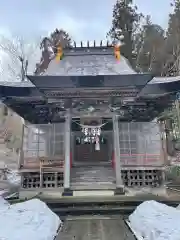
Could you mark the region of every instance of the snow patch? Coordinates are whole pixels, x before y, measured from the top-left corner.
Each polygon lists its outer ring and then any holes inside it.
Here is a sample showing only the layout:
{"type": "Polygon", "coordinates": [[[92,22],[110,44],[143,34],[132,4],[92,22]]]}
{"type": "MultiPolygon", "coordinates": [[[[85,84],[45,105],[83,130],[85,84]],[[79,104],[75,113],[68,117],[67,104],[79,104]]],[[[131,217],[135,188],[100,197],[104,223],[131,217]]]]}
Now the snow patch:
{"type": "Polygon", "coordinates": [[[45,203],[37,199],[33,199],[22,203],[18,203],[11,206],[7,201],[0,197],[0,226],[5,226],[0,228],[0,239],[11,240],[25,240],[23,239],[30,240],[53,240],[56,235],[58,230],[62,223],[59,217],[49,209],[45,203]]]}
{"type": "Polygon", "coordinates": [[[5,210],[7,210],[10,206],[10,204],[5,200],[1,197],[0,198],[0,213],[5,210]]]}
{"type": "Polygon", "coordinates": [[[180,210],[180,203],[176,208],[176,209],[180,210]]]}
{"type": "Polygon", "coordinates": [[[16,185],[20,185],[21,179],[20,175],[19,175],[18,171],[12,170],[11,170],[7,172],[6,176],[9,183],[16,185]]]}
{"type": "Polygon", "coordinates": [[[129,216],[129,224],[131,228],[137,237],[137,239],[150,240],[179,240],[180,238],[180,225],[179,227],[180,219],[180,211],[177,209],[158,202],[151,200],[153,201],[148,201],[144,202],[138,206],[134,212],[129,216]]]}

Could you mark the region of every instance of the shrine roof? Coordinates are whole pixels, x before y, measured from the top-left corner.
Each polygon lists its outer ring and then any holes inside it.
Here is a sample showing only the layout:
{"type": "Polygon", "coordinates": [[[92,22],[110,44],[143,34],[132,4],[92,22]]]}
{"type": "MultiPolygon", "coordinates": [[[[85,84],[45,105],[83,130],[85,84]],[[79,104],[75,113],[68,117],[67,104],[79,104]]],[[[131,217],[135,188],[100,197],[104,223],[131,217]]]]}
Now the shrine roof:
{"type": "Polygon", "coordinates": [[[180,81],[180,76],[172,76],[168,77],[155,77],[148,83],[151,84],[162,84],[174,82],[180,81]]]}
{"type": "MultiPolygon", "coordinates": [[[[155,77],[150,81],[146,84],[146,85],[141,91],[140,96],[150,97],[153,98],[167,94],[179,91],[180,89],[180,76],[175,76],[177,77],[155,77]]],[[[5,96],[36,96],[41,95],[37,88],[36,88],[34,84],[29,81],[21,82],[16,82],[18,81],[12,82],[8,82],[4,81],[3,83],[1,80],[0,85],[0,98],[1,98],[5,96]]],[[[58,80],[63,82],[65,81],[67,77],[66,75],[63,81],[63,78],[62,78],[58,80]]],[[[51,83],[51,79],[49,75],[44,78],[48,78],[51,83]]],[[[135,82],[137,78],[134,75],[134,78],[135,82]]],[[[42,76],[38,76],[42,78],[44,77],[42,76]]],[[[110,78],[109,81],[111,82],[110,78]]],[[[114,76],[115,77],[113,74],[112,77],[114,76]]]]}
{"type": "Polygon", "coordinates": [[[158,96],[162,96],[168,94],[175,94],[175,93],[180,91],[180,76],[176,76],[174,77],[154,77],[142,90],[140,94],[142,96],[147,96],[153,98],[157,97],[158,96]]]}
{"type": "Polygon", "coordinates": [[[136,73],[131,67],[127,60],[122,56],[121,57],[119,61],[118,62],[113,54],[109,55],[83,55],[85,56],[79,55],[65,56],[62,60],[58,62],[55,59],[51,61],[49,65],[47,70],[41,75],[56,76],[81,76],[88,75],[92,76],[101,75],[123,75],[136,74],[136,73]]]}
{"type": "Polygon", "coordinates": [[[180,77],[157,77],[152,79],[152,75],[147,73],[138,73],[134,71],[127,60],[122,55],[118,61],[114,55],[113,48],[108,47],[95,47],[90,48],[77,47],[75,49],[64,50],[64,55],[63,59],[59,61],[52,59],[46,71],[38,75],[27,76],[28,81],[22,82],[0,82],[0,100],[29,122],[36,123],[45,123],[59,121],[63,118],[67,108],[71,108],[74,115],[80,116],[89,111],[88,107],[93,106],[97,114],[104,116],[105,112],[108,115],[114,112],[120,115],[123,110],[124,114],[121,119],[128,121],[149,121],[155,118],[168,105],[171,98],[171,93],[179,91],[180,87],[180,77]]]}
{"type": "MultiPolygon", "coordinates": [[[[23,82],[15,81],[0,81],[0,87],[18,87],[22,88],[20,87],[31,88],[36,86],[30,81],[28,80],[23,82]]],[[[179,80],[180,82],[180,76],[176,76],[174,77],[154,77],[150,82],[149,80],[148,85],[151,84],[162,84],[177,83],[179,80]]]]}
{"type": "Polygon", "coordinates": [[[33,84],[28,80],[28,81],[21,82],[17,81],[10,81],[12,82],[8,81],[0,81],[0,87],[12,87],[23,88],[21,87],[27,88],[31,88],[33,87],[34,89],[35,85],[33,84]]]}
{"type": "Polygon", "coordinates": [[[122,56],[117,60],[114,55],[112,47],[92,47],[88,49],[87,47],[77,47],[69,50],[64,50],[65,57],[59,61],[52,59],[46,71],[40,75],[27,76],[28,81],[20,82],[0,82],[0,97],[5,96],[34,96],[43,95],[37,89],[41,90],[49,88],[62,88],[91,87],[89,88],[98,87],[103,88],[105,87],[110,88],[123,87],[127,88],[132,86],[138,88],[139,94],[140,96],[151,97],[156,97],[175,92],[180,90],[180,76],[174,77],[156,77],[152,78],[149,74],[140,74],[134,71],[130,65],[127,59],[122,56]]]}
{"type": "MultiPolygon", "coordinates": [[[[141,96],[145,95],[154,97],[160,95],[168,94],[174,92],[176,92],[180,90],[180,76],[175,76],[177,77],[155,77],[150,81],[147,84],[141,92],[141,96]]],[[[25,92],[34,92],[32,93],[36,95],[40,92],[38,90],[32,89],[36,87],[35,86],[33,83],[28,80],[29,81],[22,82],[12,81],[14,82],[4,81],[0,81],[0,96],[3,91],[5,95],[7,95],[11,92],[12,93],[13,91],[15,96],[16,94],[14,93],[20,92],[22,93],[19,95],[24,95],[28,94],[25,92]],[[23,93],[24,90],[24,94],[23,93]]],[[[50,76],[46,76],[50,79],[50,76]]],[[[66,75],[65,79],[67,77],[66,75]]]]}

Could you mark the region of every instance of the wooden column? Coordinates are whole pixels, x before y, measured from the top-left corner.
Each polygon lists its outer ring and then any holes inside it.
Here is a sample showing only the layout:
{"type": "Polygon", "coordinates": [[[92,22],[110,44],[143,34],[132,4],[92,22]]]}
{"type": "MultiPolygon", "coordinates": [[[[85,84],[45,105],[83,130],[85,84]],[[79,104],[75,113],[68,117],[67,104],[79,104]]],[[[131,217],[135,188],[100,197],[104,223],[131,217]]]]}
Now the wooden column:
{"type": "Polygon", "coordinates": [[[64,187],[65,189],[69,189],[70,187],[70,143],[71,127],[71,115],[69,110],[67,110],[67,112],[65,122],[65,155],[64,172],[64,187]]]}
{"type": "Polygon", "coordinates": [[[119,116],[114,115],[113,118],[113,127],[114,143],[114,149],[115,165],[116,181],[116,188],[123,188],[123,185],[121,173],[121,166],[120,151],[119,134],[118,117],[119,116]]]}
{"type": "Polygon", "coordinates": [[[21,145],[19,151],[18,165],[18,169],[22,168],[21,167],[21,164],[22,166],[25,162],[24,161],[24,134],[25,130],[24,132],[25,126],[23,123],[22,128],[22,132],[21,141],[21,145]]]}

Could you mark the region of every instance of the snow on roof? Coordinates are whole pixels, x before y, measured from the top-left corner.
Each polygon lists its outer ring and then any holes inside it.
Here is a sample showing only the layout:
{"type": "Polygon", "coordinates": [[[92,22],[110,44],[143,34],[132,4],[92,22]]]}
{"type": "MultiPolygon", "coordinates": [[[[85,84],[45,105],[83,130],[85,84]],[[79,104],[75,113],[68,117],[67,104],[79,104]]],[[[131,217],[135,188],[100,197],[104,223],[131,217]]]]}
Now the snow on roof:
{"type": "Polygon", "coordinates": [[[92,75],[90,76],[99,75],[117,75],[122,74],[120,75],[131,74],[136,74],[136,73],[131,67],[127,60],[123,57],[121,55],[121,57],[120,61],[117,61],[113,55],[86,55],[84,56],[69,56],[65,57],[62,61],[56,62],[58,61],[54,60],[51,61],[47,70],[44,74],[44,75],[67,76],[67,75],[71,76],[75,76],[92,75]]]}
{"type": "MultiPolygon", "coordinates": [[[[0,81],[0,86],[18,87],[35,87],[30,81],[20,82],[15,81],[15,82],[4,81],[0,81]]],[[[162,84],[178,81],[180,81],[180,76],[176,76],[178,77],[156,77],[151,80],[148,84],[157,84],[161,83],[162,84]]],[[[125,72],[124,74],[126,74],[125,72]]],[[[79,75],[78,73],[77,75],[79,75]]],[[[114,75],[116,75],[115,73],[114,75]]],[[[118,73],[117,74],[118,76],[118,73]]]]}
{"type": "Polygon", "coordinates": [[[155,84],[164,83],[168,83],[178,81],[180,81],[180,76],[176,76],[174,77],[155,77],[147,84],[155,84]]]}
{"type": "Polygon", "coordinates": [[[0,81],[0,86],[16,87],[36,87],[29,81],[20,82],[16,81],[12,82],[8,81],[0,81]]]}
{"type": "MultiPolygon", "coordinates": [[[[53,76],[76,76],[89,75],[93,76],[98,75],[120,75],[137,74],[131,67],[128,61],[125,57],[121,56],[120,61],[117,61],[113,55],[86,55],[84,56],[70,56],[65,57],[62,61],[57,62],[55,59],[51,61],[47,70],[43,75],[53,76]]],[[[155,77],[147,84],[158,84],[163,83],[161,84],[173,82],[180,81],[180,75],[175,77],[155,77]]],[[[0,86],[23,87],[36,87],[28,80],[23,82],[13,81],[14,82],[6,81],[0,81],[0,86]]]]}

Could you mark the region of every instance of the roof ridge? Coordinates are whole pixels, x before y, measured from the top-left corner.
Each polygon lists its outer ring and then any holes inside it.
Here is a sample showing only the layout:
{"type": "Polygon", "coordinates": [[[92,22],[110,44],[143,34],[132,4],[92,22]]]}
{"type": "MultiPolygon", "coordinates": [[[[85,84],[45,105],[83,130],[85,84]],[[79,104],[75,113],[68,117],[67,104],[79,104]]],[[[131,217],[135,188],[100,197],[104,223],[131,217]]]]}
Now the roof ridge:
{"type": "Polygon", "coordinates": [[[77,41],[73,41],[73,44],[67,46],[63,49],[81,48],[101,48],[99,47],[104,48],[104,47],[108,48],[106,47],[110,48],[115,46],[107,40],[102,40],[98,41],[92,40],[93,41],[86,40],[88,41],[79,41],[78,40],[79,44],[77,44],[77,41]]]}

